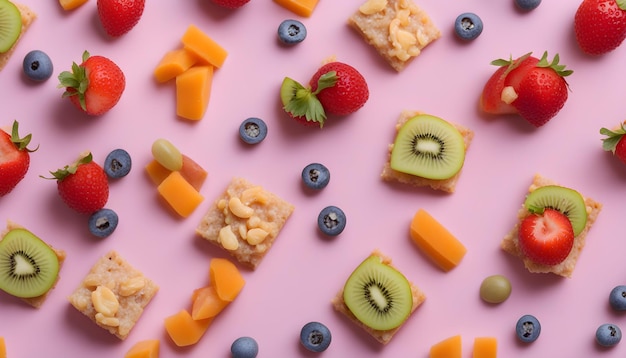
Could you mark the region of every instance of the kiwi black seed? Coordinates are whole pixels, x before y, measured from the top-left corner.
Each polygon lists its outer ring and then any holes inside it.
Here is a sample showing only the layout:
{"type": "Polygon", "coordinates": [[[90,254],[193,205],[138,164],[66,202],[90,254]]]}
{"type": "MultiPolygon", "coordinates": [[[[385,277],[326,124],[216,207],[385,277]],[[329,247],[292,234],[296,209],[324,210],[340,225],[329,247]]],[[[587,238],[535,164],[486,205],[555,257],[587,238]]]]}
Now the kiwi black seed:
{"type": "Polygon", "coordinates": [[[463,165],[465,158],[465,143],[463,137],[457,128],[441,118],[430,115],[420,114],[410,119],[402,125],[397,134],[393,147],[390,160],[390,166],[393,170],[425,178],[437,180],[449,179],[459,172],[463,165]]]}
{"type": "Polygon", "coordinates": [[[532,212],[541,212],[547,208],[557,210],[566,215],[572,224],[574,235],[578,236],[586,226],[587,218],[586,206],[583,197],[576,191],[572,189],[556,185],[541,186],[530,193],[526,198],[524,205],[526,209],[532,212]]]}
{"type": "Polygon", "coordinates": [[[356,318],[365,325],[376,330],[389,330],[400,326],[408,317],[412,310],[413,303],[411,287],[405,276],[391,266],[384,264],[379,256],[373,255],[362,262],[349,277],[344,287],[343,297],[346,305],[356,318]]]}
{"type": "Polygon", "coordinates": [[[29,298],[41,296],[49,290],[55,284],[59,271],[59,259],[52,248],[28,230],[19,228],[10,230],[0,242],[0,289],[14,296],[22,298],[29,298]]]}
{"type": "Polygon", "coordinates": [[[22,29],[21,14],[18,8],[12,3],[8,1],[0,1],[0,53],[8,52],[20,36],[22,29]]]}

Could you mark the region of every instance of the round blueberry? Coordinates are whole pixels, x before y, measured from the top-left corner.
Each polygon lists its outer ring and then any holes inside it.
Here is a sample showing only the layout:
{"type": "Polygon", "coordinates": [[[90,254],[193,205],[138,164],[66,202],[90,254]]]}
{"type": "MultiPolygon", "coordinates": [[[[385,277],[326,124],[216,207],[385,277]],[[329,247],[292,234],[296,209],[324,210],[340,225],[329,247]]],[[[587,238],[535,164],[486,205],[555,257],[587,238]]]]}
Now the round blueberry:
{"type": "Polygon", "coordinates": [[[302,22],[293,19],[289,19],[283,21],[278,28],[278,38],[283,44],[292,45],[302,42],[306,38],[307,32],[306,28],[302,22]]]}
{"type": "Polygon", "coordinates": [[[340,234],[344,229],[346,225],[346,216],[344,212],[339,208],[335,206],[328,206],[321,210],[318,216],[318,226],[323,233],[329,236],[336,236],[340,234]]]}
{"type": "Polygon", "coordinates": [[[239,134],[241,139],[246,143],[251,144],[255,144],[259,143],[265,139],[268,130],[267,126],[264,121],[258,118],[252,117],[248,118],[242,122],[239,128],[239,134]]]}
{"type": "Polygon", "coordinates": [[[330,173],[327,167],[322,164],[318,163],[311,163],[305,167],[302,171],[302,179],[304,184],[309,188],[318,190],[322,189],[328,185],[330,178],[330,173]]]}
{"type": "Polygon", "coordinates": [[[620,328],[614,324],[610,324],[606,323],[599,326],[596,331],[596,342],[600,345],[605,347],[609,347],[614,346],[620,342],[622,335],[620,328]]]}
{"type": "Polygon", "coordinates": [[[460,39],[467,40],[474,40],[482,33],[483,29],[483,23],[480,17],[473,13],[463,13],[458,16],[455,21],[455,32],[460,39]]]}
{"type": "Polygon", "coordinates": [[[34,81],[44,81],[51,77],[53,73],[53,65],[48,55],[42,51],[38,50],[33,50],[26,54],[23,61],[23,70],[26,76],[30,79],[34,81]]]}
{"type": "Polygon", "coordinates": [[[250,337],[245,336],[236,339],[232,344],[231,347],[232,358],[253,358],[257,357],[259,349],[256,340],[250,337]]]}
{"type": "Polygon", "coordinates": [[[533,10],[539,6],[541,2],[541,0],[515,0],[516,5],[522,10],[527,11],[533,10]]]}
{"type": "Polygon", "coordinates": [[[95,236],[101,238],[105,238],[112,234],[115,230],[118,224],[118,215],[111,209],[104,208],[92,214],[89,218],[88,224],[90,232],[95,236]]]}
{"type": "Polygon", "coordinates": [[[618,311],[622,311],[626,310],[626,285],[618,285],[612,289],[609,295],[609,304],[613,309],[618,311]]]}
{"type": "Polygon", "coordinates": [[[309,322],[302,327],[300,334],[300,341],[305,348],[311,351],[316,352],[322,352],[326,350],[329,346],[331,342],[331,333],[329,329],[323,324],[318,322],[309,322]]]}
{"type": "Polygon", "coordinates": [[[517,321],[516,328],[516,333],[518,338],[523,342],[528,343],[533,342],[539,337],[541,330],[541,326],[537,318],[532,315],[524,315],[517,321]]]}
{"type": "Polygon", "coordinates": [[[104,164],[103,168],[108,177],[113,178],[120,178],[126,176],[130,172],[132,165],[131,157],[128,152],[122,149],[115,149],[107,155],[104,164]]]}

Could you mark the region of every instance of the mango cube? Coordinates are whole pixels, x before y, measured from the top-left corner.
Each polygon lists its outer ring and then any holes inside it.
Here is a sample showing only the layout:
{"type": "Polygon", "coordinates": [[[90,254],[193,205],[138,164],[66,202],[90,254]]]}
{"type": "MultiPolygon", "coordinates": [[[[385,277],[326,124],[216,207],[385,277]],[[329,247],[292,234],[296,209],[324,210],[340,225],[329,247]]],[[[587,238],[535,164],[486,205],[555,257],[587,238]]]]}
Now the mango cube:
{"type": "Polygon", "coordinates": [[[155,68],[154,75],[157,81],[163,83],[175,78],[193,66],[197,62],[198,58],[191,52],[183,48],[167,52],[155,68]]]}
{"type": "Polygon", "coordinates": [[[176,111],[177,115],[183,118],[191,120],[198,120],[202,119],[206,111],[210,97],[213,72],[213,66],[197,66],[189,69],[180,75],[176,77],[176,111]]]}
{"type": "Polygon", "coordinates": [[[186,49],[197,56],[203,61],[215,67],[220,68],[223,64],[228,54],[226,50],[215,41],[196,26],[191,24],[183,35],[181,40],[185,48],[186,49]]]}
{"type": "Polygon", "coordinates": [[[166,318],[165,321],[165,327],[168,334],[174,343],[179,347],[188,346],[195,344],[200,340],[212,322],[213,318],[209,318],[201,320],[194,320],[189,312],[183,309],[177,313],[166,318]]]}
{"type": "Polygon", "coordinates": [[[82,5],[88,1],[86,0],[59,0],[59,2],[62,8],[67,11],[72,10],[82,5]]]}
{"type": "Polygon", "coordinates": [[[431,348],[429,352],[429,358],[462,358],[462,339],[460,335],[455,335],[434,344],[431,348]]]}
{"type": "Polygon", "coordinates": [[[0,337],[0,358],[7,358],[7,355],[5,342],[3,337],[0,337]]]}
{"type": "Polygon", "coordinates": [[[190,184],[185,180],[179,171],[173,171],[161,182],[157,188],[158,192],[172,208],[178,214],[183,217],[189,216],[204,199],[202,195],[190,184]]]}
{"type": "Polygon", "coordinates": [[[473,358],[497,358],[497,339],[494,337],[476,337],[474,340],[473,358]]]}
{"type": "Polygon", "coordinates": [[[157,339],[150,339],[148,340],[140,341],[130,348],[130,350],[125,354],[124,358],[159,358],[160,341],[157,339]]]}
{"type": "Polygon", "coordinates": [[[306,17],[310,17],[312,14],[319,0],[273,0],[278,4],[288,10],[298,15],[306,17]]]}
{"type": "Polygon", "coordinates": [[[428,257],[444,271],[448,271],[457,266],[465,255],[467,251],[466,247],[442,225],[428,213],[421,208],[415,215],[410,225],[410,236],[415,243],[428,257]]]}

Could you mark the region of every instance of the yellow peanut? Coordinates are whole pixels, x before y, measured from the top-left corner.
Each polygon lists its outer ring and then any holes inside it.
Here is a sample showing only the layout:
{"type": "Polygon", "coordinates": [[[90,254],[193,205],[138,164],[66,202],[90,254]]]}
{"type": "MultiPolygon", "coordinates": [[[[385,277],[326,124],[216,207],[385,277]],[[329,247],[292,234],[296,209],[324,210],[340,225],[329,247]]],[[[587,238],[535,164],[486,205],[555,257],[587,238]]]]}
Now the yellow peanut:
{"type": "Polygon", "coordinates": [[[239,248],[239,243],[237,238],[230,225],[227,225],[220,229],[219,234],[219,240],[221,244],[224,249],[229,250],[235,250],[239,248]]]}
{"type": "Polygon", "coordinates": [[[246,219],[250,217],[254,214],[254,209],[242,203],[242,201],[237,197],[232,197],[229,201],[228,206],[230,211],[236,216],[240,218],[246,219]]]}

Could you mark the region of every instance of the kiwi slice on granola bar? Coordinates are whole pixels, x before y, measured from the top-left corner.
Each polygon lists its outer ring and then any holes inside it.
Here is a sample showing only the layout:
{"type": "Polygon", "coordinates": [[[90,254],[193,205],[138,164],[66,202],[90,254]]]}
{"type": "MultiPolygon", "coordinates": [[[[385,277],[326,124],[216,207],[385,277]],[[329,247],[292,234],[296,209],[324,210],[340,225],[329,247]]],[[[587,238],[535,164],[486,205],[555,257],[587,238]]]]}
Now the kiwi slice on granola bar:
{"type": "Polygon", "coordinates": [[[12,3],[6,0],[0,0],[0,53],[4,53],[11,49],[20,36],[22,29],[21,14],[18,8],[12,3]]]}
{"type": "Polygon", "coordinates": [[[22,298],[31,298],[41,296],[51,289],[57,279],[60,267],[58,257],[52,248],[28,230],[19,227],[8,232],[0,242],[0,289],[14,296],[22,298]]]}
{"type": "Polygon", "coordinates": [[[528,194],[524,203],[524,207],[531,212],[542,212],[547,208],[557,210],[567,216],[571,223],[575,236],[578,236],[586,226],[587,218],[586,204],[581,194],[575,190],[561,186],[555,185],[540,186],[528,194]]]}

